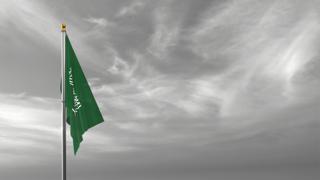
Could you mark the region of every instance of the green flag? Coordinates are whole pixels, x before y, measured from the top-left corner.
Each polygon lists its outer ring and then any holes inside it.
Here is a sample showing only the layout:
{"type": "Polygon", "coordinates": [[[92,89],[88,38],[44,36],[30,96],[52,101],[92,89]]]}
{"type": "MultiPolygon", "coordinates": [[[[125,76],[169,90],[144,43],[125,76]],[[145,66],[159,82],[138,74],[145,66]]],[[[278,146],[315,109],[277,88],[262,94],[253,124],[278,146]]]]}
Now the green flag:
{"type": "Polygon", "coordinates": [[[90,128],[104,121],[101,113],[99,109],[83,72],[71,44],[67,35],[66,34],[65,43],[65,103],[67,122],[71,128],[71,134],[73,141],[74,153],[76,153],[82,140],[83,140],[82,135],[90,128]]]}

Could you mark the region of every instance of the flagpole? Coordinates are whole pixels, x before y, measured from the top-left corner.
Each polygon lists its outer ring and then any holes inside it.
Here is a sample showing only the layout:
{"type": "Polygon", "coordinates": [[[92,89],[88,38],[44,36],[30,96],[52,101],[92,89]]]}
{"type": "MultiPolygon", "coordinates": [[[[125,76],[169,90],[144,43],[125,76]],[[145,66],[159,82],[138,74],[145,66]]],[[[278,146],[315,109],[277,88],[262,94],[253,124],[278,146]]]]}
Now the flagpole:
{"type": "Polygon", "coordinates": [[[61,171],[62,169],[61,178],[62,180],[66,180],[66,119],[65,114],[66,116],[65,109],[65,44],[66,30],[66,26],[65,24],[61,24],[61,79],[62,77],[61,84],[61,97],[62,121],[62,140],[61,149],[62,153],[61,164],[62,164],[61,171]]]}

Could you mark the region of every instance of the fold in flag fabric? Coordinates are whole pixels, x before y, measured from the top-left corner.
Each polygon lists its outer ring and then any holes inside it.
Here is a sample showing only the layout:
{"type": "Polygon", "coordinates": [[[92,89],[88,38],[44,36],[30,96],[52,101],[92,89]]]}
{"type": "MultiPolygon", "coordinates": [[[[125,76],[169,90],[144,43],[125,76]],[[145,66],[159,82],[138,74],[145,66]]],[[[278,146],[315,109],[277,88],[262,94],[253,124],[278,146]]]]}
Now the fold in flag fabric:
{"type": "Polygon", "coordinates": [[[73,139],[74,154],[76,154],[83,139],[82,136],[87,130],[104,121],[101,113],[90,89],[90,87],[87,81],[77,58],[70,41],[66,34],[65,43],[65,103],[67,123],[70,125],[72,139],[73,139]]]}

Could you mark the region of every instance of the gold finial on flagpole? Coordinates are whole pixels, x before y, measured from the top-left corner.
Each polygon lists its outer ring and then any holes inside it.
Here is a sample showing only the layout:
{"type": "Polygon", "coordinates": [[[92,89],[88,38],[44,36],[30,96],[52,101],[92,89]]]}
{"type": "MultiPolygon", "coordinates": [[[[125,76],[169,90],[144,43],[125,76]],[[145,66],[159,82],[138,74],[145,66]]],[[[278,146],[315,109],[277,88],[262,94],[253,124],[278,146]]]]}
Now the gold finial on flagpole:
{"type": "Polygon", "coordinates": [[[66,24],[62,23],[61,26],[61,32],[66,32],[66,24]]]}

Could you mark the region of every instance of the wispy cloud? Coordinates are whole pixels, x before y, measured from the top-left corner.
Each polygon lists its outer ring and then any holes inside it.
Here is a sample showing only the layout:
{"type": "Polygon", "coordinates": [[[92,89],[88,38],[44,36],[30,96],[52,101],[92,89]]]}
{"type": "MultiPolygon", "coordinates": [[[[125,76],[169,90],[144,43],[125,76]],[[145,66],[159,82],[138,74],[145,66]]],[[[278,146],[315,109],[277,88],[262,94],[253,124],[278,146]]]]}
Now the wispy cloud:
{"type": "Polygon", "coordinates": [[[91,17],[84,19],[84,20],[95,25],[99,27],[103,27],[112,26],[115,24],[111,22],[104,18],[98,18],[91,17]]]}
{"type": "MultiPolygon", "coordinates": [[[[108,21],[107,19],[90,17],[88,18],[80,18],[80,19],[96,25],[88,30],[82,29],[77,23],[78,20],[73,18],[57,16],[57,12],[54,11],[41,2],[35,1],[25,1],[21,0],[13,1],[9,1],[1,0],[0,16],[3,20],[0,25],[9,30],[11,28],[17,28],[17,30],[33,40],[35,42],[44,44],[55,48],[55,50],[60,49],[60,32],[59,25],[62,23],[67,23],[69,33],[74,46],[83,62],[87,62],[88,60],[93,58],[97,60],[102,59],[102,52],[97,52],[97,50],[88,44],[87,41],[93,38],[105,39],[107,36],[104,28],[108,26],[114,26],[114,23],[108,21]],[[39,40],[39,37],[45,40],[39,40]]],[[[96,63],[98,61],[94,61],[89,64],[89,68],[94,69],[101,68],[101,66],[96,63]]],[[[9,35],[11,31],[7,31],[6,35],[13,39],[15,38],[15,35],[9,35]]],[[[100,63],[104,61],[101,60],[100,63]]]]}
{"type": "Polygon", "coordinates": [[[116,17],[121,17],[133,15],[135,14],[145,6],[145,3],[142,1],[135,1],[130,4],[126,6],[122,7],[116,15],[116,17]]]}
{"type": "Polygon", "coordinates": [[[157,9],[154,13],[154,32],[151,36],[150,41],[150,45],[147,49],[150,53],[159,58],[163,59],[167,55],[167,51],[171,49],[169,48],[175,46],[179,36],[179,24],[173,23],[172,23],[169,14],[168,16],[168,11],[165,7],[157,9]]]}
{"type": "Polygon", "coordinates": [[[35,1],[22,1],[24,0],[9,1],[1,0],[0,3],[2,4],[0,8],[1,15],[0,16],[3,19],[0,24],[5,28],[12,28],[12,24],[13,25],[20,28],[19,30],[29,36],[36,37],[34,36],[40,37],[48,41],[50,45],[58,47],[59,42],[55,40],[59,38],[59,27],[58,27],[61,22],[51,14],[47,7],[35,1]]]}
{"type": "Polygon", "coordinates": [[[0,141],[2,145],[0,149],[2,153],[5,153],[7,157],[5,162],[1,161],[0,163],[4,163],[7,165],[12,165],[17,166],[16,162],[21,158],[37,163],[42,159],[34,159],[35,153],[39,154],[46,153],[55,154],[54,149],[58,142],[60,122],[59,101],[54,99],[35,97],[30,97],[23,95],[15,95],[1,94],[0,97],[1,101],[0,106],[1,111],[0,116],[1,121],[0,126],[2,130],[0,134],[0,141]]]}
{"type": "Polygon", "coordinates": [[[238,111],[246,112],[262,106],[267,107],[287,104],[294,98],[291,93],[297,88],[293,82],[294,77],[304,69],[304,65],[314,58],[318,54],[312,48],[317,42],[317,37],[319,33],[319,28],[316,17],[312,11],[301,11],[297,16],[299,19],[290,23],[281,21],[285,18],[291,18],[291,11],[296,6],[290,6],[285,10],[281,3],[274,2],[262,3],[254,3],[250,6],[256,6],[248,11],[246,8],[249,2],[226,3],[225,7],[219,11],[215,15],[209,14],[213,11],[208,11],[209,15],[202,22],[198,27],[194,28],[194,33],[190,38],[194,43],[194,51],[204,58],[210,60],[214,57],[216,61],[227,58],[228,64],[220,75],[209,75],[205,82],[212,78],[212,89],[219,89],[222,94],[217,95],[222,101],[222,114],[232,114],[238,111]],[[275,18],[274,14],[282,11],[288,11],[283,13],[279,13],[275,18]],[[234,75],[235,79],[229,79],[234,75]],[[217,80],[223,84],[217,84],[217,80]]]}

